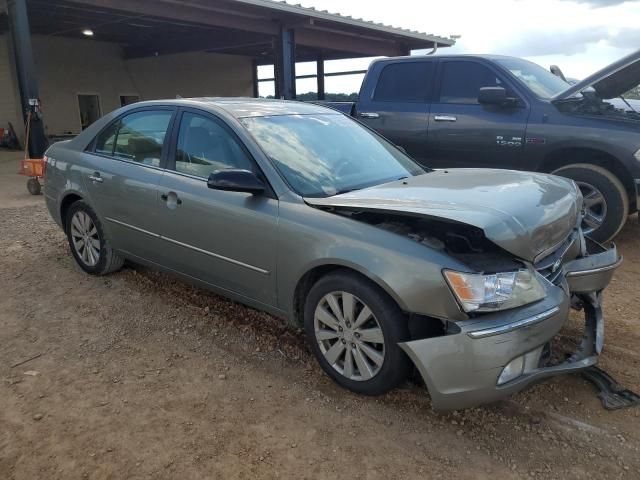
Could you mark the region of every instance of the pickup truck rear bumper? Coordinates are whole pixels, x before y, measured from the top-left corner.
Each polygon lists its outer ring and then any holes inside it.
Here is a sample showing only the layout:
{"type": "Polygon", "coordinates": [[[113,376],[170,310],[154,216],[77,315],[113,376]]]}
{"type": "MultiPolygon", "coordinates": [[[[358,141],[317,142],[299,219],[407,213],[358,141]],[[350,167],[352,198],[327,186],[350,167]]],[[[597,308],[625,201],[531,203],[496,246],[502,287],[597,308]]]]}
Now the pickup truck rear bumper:
{"type": "Polygon", "coordinates": [[[540,380],[560,374],[576,372],[596,364],[604,342],[604,322],[601,305],[601,292],[608,285],[615,270],[622,263],[615,247],[608,249],[589,241],[590,250],[586,256],[567,263],[564,267],[564,278],[559,287],[545,281],[546,299],[521,308],[485,315],[474,319],[456,323],[456,333],[439,337],[411,341],[400,344],[419,370],[428,388],[435,410],[452,410],[472,407],[504,398],[540,380]],[[579,349],[565,361],[554,365],[546,365],[549,342],[566,323],[571,305],[582,308],[585,316],[585,330],[579,349]]]}

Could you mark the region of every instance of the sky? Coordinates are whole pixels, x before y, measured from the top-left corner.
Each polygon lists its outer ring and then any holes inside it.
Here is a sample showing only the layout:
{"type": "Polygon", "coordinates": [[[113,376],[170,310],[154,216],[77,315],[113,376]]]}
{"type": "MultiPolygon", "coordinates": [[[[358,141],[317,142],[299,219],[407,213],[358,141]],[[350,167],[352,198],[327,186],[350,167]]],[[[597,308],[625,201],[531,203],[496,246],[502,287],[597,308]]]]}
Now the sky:
{"type": "MultiPolygon", "coordinates": [[[[441,49],[440,53],[489,53],[511,55],[526,58],[547,68],[554,64],[560,66],[565,76],[580,79],[640,47],[640,0],[383,0],[295,0],[294,3],[399,27],[407,28],[446,37],[453,35],[461,35],[453,48],[441,49]]],[[[327,78],[326,91],[334,93],[358,92],[363,76],[327,78]]],[[[326,71],[345,71],[365,69],[371,59],[360,59],[332,62],[327,62],[326,71]]],[[[315,79],[298,81],[297,93],[315,91],[315,79]]],[[[315,73],[315,64],[300,64],[297,69],[298,75],[315,73]]],[[[260,92],[263,96],[273,94],[273,85],[262,82],[260,92]]],[[[265,66],[259,74],[262,79],[273,76],[273,70],[265,66]]],[[[425,54],[419,50],[413,54],[425,54]]]]}

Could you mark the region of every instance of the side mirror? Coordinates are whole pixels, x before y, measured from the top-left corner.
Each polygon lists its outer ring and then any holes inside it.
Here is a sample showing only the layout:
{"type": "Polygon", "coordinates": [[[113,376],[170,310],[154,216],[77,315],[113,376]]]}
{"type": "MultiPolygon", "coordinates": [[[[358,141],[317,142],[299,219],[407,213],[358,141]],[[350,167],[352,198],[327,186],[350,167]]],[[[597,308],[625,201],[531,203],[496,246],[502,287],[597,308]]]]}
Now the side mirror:
{"type": "Polygon", "coordinates": [[[236,169],[227,169],[213,172],[209,177],[207,182],[208,188],[225,191],[240,192],[254,194],[260,194],[264,192],[266,187],[263,181],[258,178],[256,174],[248,170],[236,169]]]}
{"type": "Polygon", "coordinates": [[[478,99],[478,103],[485,105],[508,106],[517,106],[517,99],[509,97],[507,97],[505,87],[482,87],[479,92],[478,99]]]}

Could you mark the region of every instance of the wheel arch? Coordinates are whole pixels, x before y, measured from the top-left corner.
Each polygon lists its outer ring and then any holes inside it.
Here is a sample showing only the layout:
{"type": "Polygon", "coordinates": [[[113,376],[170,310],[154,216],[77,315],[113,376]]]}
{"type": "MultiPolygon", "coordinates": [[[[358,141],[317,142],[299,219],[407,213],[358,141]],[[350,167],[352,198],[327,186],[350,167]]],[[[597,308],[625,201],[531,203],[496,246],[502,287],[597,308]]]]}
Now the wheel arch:
{"type": "Polygon", "coordinates": [[[68,192],[62,199],[60,203],[60,207],[59,211],[61,223],[66,230],[66,216],[68,211],[72,204],[80,200],[84,199],[82,196],[75,192],[68,192]]]}
{"type": "Polygon", "coordinates": [[[331,273],[338,271],[343,271],[352,273],[372,283],[384,292],[401,310],[406,312],[406,307],[391,287],[378,277],[356,266],[334,261],[315,265],[307,269],[298,280],[294,290],[293,301],[291,307],[291,320],[297,326],[304,326],[304,305],[307,295],[315,283],[321,278],[331,273]]]}
{"type": "Polygon", "coordinates": [[[624,187],[629,200],[630,213],[637,211],[638,206],[636,200],[635,185],[630,172],[618,158],[602,150],[596,148],[586,147],[564,147],[551,152],[546,156],[541,165],[540,170],[546,173],[551,173],[560,168],[575,164],[583,163],[592,164],[604,168],[617,177],[624,187]]]}

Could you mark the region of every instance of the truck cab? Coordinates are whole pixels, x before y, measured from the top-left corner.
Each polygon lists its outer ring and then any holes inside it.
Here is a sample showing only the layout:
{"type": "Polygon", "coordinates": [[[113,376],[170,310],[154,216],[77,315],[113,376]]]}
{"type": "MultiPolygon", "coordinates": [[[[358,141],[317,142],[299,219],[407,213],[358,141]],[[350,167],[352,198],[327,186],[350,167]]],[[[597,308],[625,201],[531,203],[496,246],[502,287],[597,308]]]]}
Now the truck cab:
{"type": "Polygon", "coordinates": [[[405,150],[418,161],[432,168],[485,167],[553,173],[573,179],[581,189],[585,202],[583,230],[594,239],[602,242],[610,240],[620,231],[629,214],[638,211],[637,186],[640,182],[640,113],[616,108],[605,100],[622,95],[614,87],[631,89],[640,82],[640,51],[572,86],[533,62],[513,57],[490,55],[459,55],[415,56],[380,59],[372,63],[364,80],[357,103],[353,105],[337,105],[405,150]]]}

